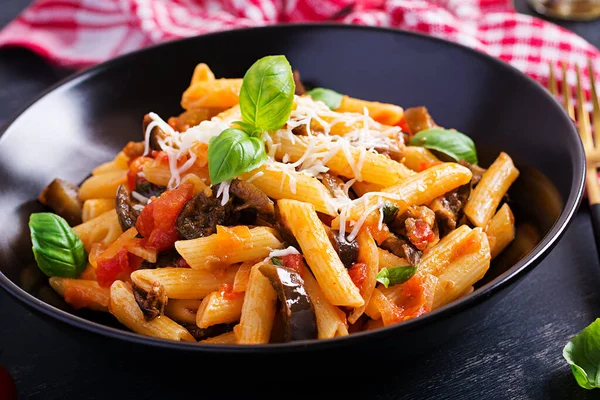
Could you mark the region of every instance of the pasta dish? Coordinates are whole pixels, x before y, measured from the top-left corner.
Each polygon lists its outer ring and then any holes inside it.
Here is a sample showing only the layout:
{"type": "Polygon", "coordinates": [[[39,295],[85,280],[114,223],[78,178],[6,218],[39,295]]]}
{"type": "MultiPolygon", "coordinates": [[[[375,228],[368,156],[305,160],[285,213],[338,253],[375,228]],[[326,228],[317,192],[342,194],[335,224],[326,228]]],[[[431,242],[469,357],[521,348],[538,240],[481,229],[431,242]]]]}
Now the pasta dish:
{"type": "Polygon", "coordinates": [[[415,319],[473,292],[475,284],[486,274],[491,262],[515,237],[514,219],[505,193],[520,174],[507,154],[501,152],[487,170],[479,166],[474,142],[465,134],[438,125],[425,107],[403,108],[396,105],[358,99],[324,88],[306,89],[284,56],[267,56],[253,64],[242,79],[218,79],[206,64],[196,65],[190,84],[181,97],[183,113],[165,120],[152,111],[143,117],[140,141],[127,143],[114,159],[96,167],[80,186],[56,178],[41,194],[39,200],[54,212],[34,213],[29,222],[35,260],[55,291],[73,307],[109,313],[135,333],[164,339],[212,344],[263,344],[339,337],[415,319]]]}

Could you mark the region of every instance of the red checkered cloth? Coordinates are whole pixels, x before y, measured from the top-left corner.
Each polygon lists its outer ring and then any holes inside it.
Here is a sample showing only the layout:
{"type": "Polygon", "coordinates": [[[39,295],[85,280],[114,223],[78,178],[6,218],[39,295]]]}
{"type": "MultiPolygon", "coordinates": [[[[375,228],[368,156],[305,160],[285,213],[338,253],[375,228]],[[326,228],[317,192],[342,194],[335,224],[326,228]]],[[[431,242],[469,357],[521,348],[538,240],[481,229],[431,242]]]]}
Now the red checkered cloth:
{"type": "MultiPolygon", "coordinates": [[[[546,85],[549,72],[548,62],[566,62],[569,70],[568,83],[575,85],[575,65],[586,66],[588,56],[594,60],[595,70],[600,72],[600,51],[577,35],[551,23],[515,12],[509,0],[37,0],[0,32],[0,46],[24,46],[63,66],[85,67],[152,44],[205,33],[236,28],[274,24],[313,21],[335,21],[343,23],[390,27],[419,32],[457,42],[495,56],[509,63],[546,85]]],[[[589,89],[588,79],[584,79],[584,88],[589,89]]]]}

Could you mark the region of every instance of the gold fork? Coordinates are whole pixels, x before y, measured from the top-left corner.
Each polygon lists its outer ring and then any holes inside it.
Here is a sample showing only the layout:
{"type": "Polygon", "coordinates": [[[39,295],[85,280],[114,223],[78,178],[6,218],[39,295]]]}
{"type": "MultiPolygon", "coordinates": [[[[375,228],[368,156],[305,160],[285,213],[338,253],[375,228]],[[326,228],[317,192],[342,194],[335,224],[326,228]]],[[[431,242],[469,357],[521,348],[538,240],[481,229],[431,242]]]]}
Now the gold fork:
{"type": "MultiPolygon", "coordinates": [[[[592,125],[595,136],[600,136],[600,106],[597,94],[594,76],[594,72],[591,59],[588,60],[588,70],[590,78],[591,92],[591,98],[593,107],[592,118],[590,122],[590,115],[586,109],[586,97],[581,85],[582,80],[579,66],[576,64],[576,76],[577,80],[576,91],[576,105],[574,106],[571,101],[571,89],[568,84],[567,79],[567,70],[564,61],[561,66],[562,72],[562,83],[563,103],[564,107],[569,115],[574,121],[577,116],[578,129],[585,151],[587,164],[586,171],[586,187],[592,215],[592,222],[596,239],[596,244],[600,246],[600,185],[598,181],[598,166],[600,163],[600,148],[592,133],[592,125]]],[[[549,91],[556,97],[558,94],[556,79],[553,65],[550,63],[549,91]]]]}

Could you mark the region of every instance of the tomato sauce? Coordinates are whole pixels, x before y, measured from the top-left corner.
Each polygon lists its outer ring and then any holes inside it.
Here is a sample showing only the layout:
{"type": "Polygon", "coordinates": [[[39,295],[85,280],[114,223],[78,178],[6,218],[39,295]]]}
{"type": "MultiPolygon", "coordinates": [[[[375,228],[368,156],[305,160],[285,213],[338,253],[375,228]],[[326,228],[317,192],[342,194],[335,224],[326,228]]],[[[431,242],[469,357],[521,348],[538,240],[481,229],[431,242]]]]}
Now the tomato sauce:
{"type": "Polygon", "coordinates": [[[364,263],[355,263],[348,271],[351,279],[358,289],[362,292],[362,288],[366,280],[367,276],[367,265],[364,263]]]}
{"type": "Polygon", "coordinates": [[[111,258],[106,259],[102,258],[98,258],[96,273],[98,284],[103,287],[110,287],[115,280],[129,281],[131,273],[140,267],[142,260],[141,258],[129,253],[126,248],[122,248],[111,258]]]}
{"type": "Polygon", "coordinates": [[[234,292],[233,289],[233,285],[224,283],[226,284],[224,284],[220,285],[219,289],[219,293],[222,298],[228,300],[234,300],[244,296],[244,292],[234,292]]]}
{"type": "Polygon", "coordinates": [[[281,257],[281,259],[285,267],[288,268],[292,269],[299,273],[302,273],[303,264],[303,256],[300,254],[290,254],[285,256],[281,257]]]}

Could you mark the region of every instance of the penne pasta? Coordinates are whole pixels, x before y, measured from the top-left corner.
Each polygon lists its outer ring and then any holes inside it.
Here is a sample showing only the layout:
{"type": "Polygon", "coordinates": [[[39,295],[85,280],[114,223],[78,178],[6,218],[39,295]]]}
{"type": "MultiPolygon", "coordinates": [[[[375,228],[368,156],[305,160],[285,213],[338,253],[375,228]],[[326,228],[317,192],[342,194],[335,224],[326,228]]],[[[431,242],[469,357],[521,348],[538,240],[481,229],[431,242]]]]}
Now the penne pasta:
{"type": "Polygon", "coordinates": [[[194,85],[195,83],[209,81],[215,81],[215,76],[214,74],[207,64],[203,63],[199,63],[195,68],[192,77],[190,85],[194,85]]]}
{"type": "Polygon", "coordinates": [[[73,229],[83,243],[85,248],[88,253],[90,252],[93,244],[97,244],[105,248],[115,241],[122,233],[122,232],[115,209],[113,209],[83,223],[74,227],[73,229]]]}
{"type": "Polygon", "coordinates": [[[323,160],[324,165],[329,168],[329,172],[338,175],[383,186],[389,186],[397,184],[405,178],[415,173],[403,165],[381,154],[371,152],[348,144],[345,149],[333,142],[328,141],[326,136],[302,136],[291,138],[286,135],[273,134],[271,136],[276,146],[275,157],[280,160],[285,158],[292,162],[300,160],[310,148],[318,148],[319,152],[315,153],[317,158],[323,160]]]}
{"type": "Polygon", "coordinates": [[[180,240],[175,243],[175,247],[179,253],[193,269],[206,269],[218,265],[229,265],[267,257],[272,250],[282,248],[283,244],[278,237],[277,233],[274,229],[266,227],[257,227],[250,229],[246,226],[239,226],[231,228],[217,226],[217,233],[209,236],[190,240],[180,240]]]}
{"type": "Polygon", "coordinates": [[[441,162],[432,152],[424,147],[416,146],[406,146],[404,153],[404,158],[403,162],[405,166],[414,171],[419,172],[438,164],[441,162]]]}
{"type": "Polygon", "coordinates": [[[391,104],[369,101],[354,98],[344,95],[340,105],[336,110],[338,112],[344,112],[363,113],[366,107],[369,116],[379,123],[390,126],[395,125],[400,121],[405,111],[401,107],[391,104]]]}
{"type": "Polygon", "coordinates": [[[216,79],[214,80],[203,80],[195,82],[184,92],[181,101],[181,107],[187,110],[206,107],[211,108],[221,108],[223,109],[232,107],[238,104],[239,100],[239,94],[242,84],[242,79],[216,79]]]}
{"type": "Polygon", "coordinates": [[[463,225],[450,233],[441,240],[423,256],[419,264],[418,274],[430,274],[437,276],[452,262],[463,252],[465,248],[468,248],[473,237],[468,235],[472,234],[472,229],[465,225],[463,225]]]}
{"type": "Polygon", "coordinates": [[[107,172],[91,176],[82,183],[79,190],[79,197],[82,202],[90,199],[100,198],[115,199],[118,186],[127,182],[127,170],[117,170],[115,171],[107,172]]]}
{"type": "Polygon", "coordinates": [[[486,236],[480,228],[474,228],[467,242],[468,247],[461,249],[462,253],[456,257],[454,261],[447,266],[438,276],[439,284],[435,292],[433,304],[433,309],[438,308],[456,299],[471,286],[482,278],[489,268],[491,259],[489,243],[486,236]]]}
{"type": "Polygon", "coordinates": [[[200,343],[207,344],[236,344],[236,338],[235,333],[232,331],[217,336],[200,341],[200,343]]]}
{"type": "Polygon", "coordinates": [[[331,195],[324,185],[316,179],[306,175],[297,172],[293,169],[283,168],[283,164],[277,163],[266,164],[252,171],[241,175],[241,179],[250,182],[257,187],[268,196],[274,199],[292,199],[309,203],[313,205],[317,211],[331,216],[338,215],[332,204],[332,199],[331,195]]]}
{"type": "Polygon", "coordinates": [[[489,241],[492,260],[509,245],[514,240],[515,236],[514,216],[509,206],[505,203],[497,212],[488,225],[485,231],[489,241]]]}
{"type": "Polygon", "coordinates": [[[97,175],[106,173],[110,172],[125,171],[129,169],[129,164],[130,158],[122,151],[117,154],[117,155],[113,160],[105,163],[97,167],[92,171],[92,175],[97,175]]]}
{"type": "Polygon", "coordinates": [[[384,249],[378,248],[378,255],[379,271],[383,268],[390,268],[400,266],[404,266],[409,265],[408,261],[391,253],[384,249]]]}
{"type": "Polygon", "coordinates": [[[207,328],[212,325],[236,322],[240,320],[244,298],[244,293],[231,293],[225,294],[222,290],[213,292],[204,298],[197,312],[195,324],[200,328],[207,328]]]}
{"type": "Polygon", "coordinates": [[[355,286],[329,240],[326,232],[312,205],[294,200],[279,200],[278,204],[280,212],[285,224],[291,231],[297,240],[308,263],[326,297],[333,305],[355,307],[363,306],[364,302],[357,287],[355,286]]]}
{"type": "Polygon", "coordinates": [[[249,261],[241,264],[235,276],[233,286],[233,292],[245,292],[246,290],[249,277],[252,266],[257,263],[254,261],[249,261]]]}
{"type": "Polygon", "coordinates": [[[364,196],[366,193],[373,192],[379,192],[383,190],[385,186],[383,186],[376,184],[365,182],[360,182],[356,181],[358,182],[354,182],[352,186],[352,190],[360,197],[364,196]]]}
{"type": "Polygon", "coordinates": [[[193,336],[183,327],[164,315],[159,316],[151,321],[146,321],[138,305],[130,288],[123,281],[115,281],[110,288],[110,305],[109,310],[121,323],[133,331],[142,334],[170,340],[181,341],[196,342],[193,336]]]}
{"type": "Polygon", "coordinates": [[[82,220],[84,223],[99,216],[100,215],[108,211],[115,209],[115,199],[88,199],[83,203],[82,216],[82,220]]]}
{"type": "MultiPolygon", "coordinates": [[[[144,164],[142,170],[144,176],[150,183],[164,187],[168,186],[172,176],[169,165],[163,162],[155,161],[150,161],[145,163],[144,164]]],[[[189,175],[194,175],[203,181],[207,181],[208,177],[208,168],[199,168],[193,165],[192,167],[184,172],[180,173],[180,176],[182,180],[189,175]]],[[[196,189],[196,183],[191,182],[194,183],[196,189]]]]}
{"type": "MultiPolygon", "coordinates": [[[[397,206],[401,215],[409,206],[427,204],[436,198],[467,183],[471,180],[472,175],[471,171],[467,168],[455,163],[444,163],[432,167],[417,174],[408,177],[397,185],[385,188],[382,191],[370,196],[363,201],[355,203],[345,212],[347,221],[358,221],[368,210],[374,210],[380,204],[390,203],[397,206]]],[[[338,229],[340,224],[340,216],[334,220],[332,227],[338,229]]]]}
{"type": "Polygon", "coordinates": [[[483,175],[480,181],[473,191],[464,208],[464,213],[475,226],[481,227],[485,227],[493,216],[504,195],[505,195],[509,188],[519,175],[519,171],[515,168],[512,159],[503,151],[483,175]]]}
{"type": "Polygon", "coordinates": [[[207,269],[197,270],[189,268],[166,268],[137,270],[131,274],[132,282],[143,290],[149,292],[156,281],[164,288],[169,299],[201,299],[218,289],[220,285],[224,283],[231,284],[237,271],[238,266],[233,266],[221,271],[220,270],[212,271],[207,269]]]}
{"type": "Polygon", "coordinates": [[[253,266],[251,270],[246,293],[244,297],[243,305],[241,313],[240,324],[236,326],[235,331],[238,344],[265,344],[269,342],[275,316],[277,300],[277,294],[267,278],[263,276],[259,269],[262,264],[262,262],[253,266]]]}
{"type": "Polygon", "coordinates": [[[175,321],[185,324],[196,324],[196,315],[201,302],[201,300],[191,299],[170,299],[167,303],[164,308],[164,314],[175,321]]]}
{"type": "Polygon", "coordinates": [[[49,278],[49,283],[54,290],[65,299],[66,302],[76,309],[87,308],[98,311],[108,312],[108,308],[110,299],[110,291],[108,288],[100,287],[98,283],[94,280],[73,279],[60,277],[55,277],[49,278]]]}

